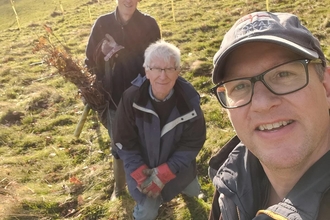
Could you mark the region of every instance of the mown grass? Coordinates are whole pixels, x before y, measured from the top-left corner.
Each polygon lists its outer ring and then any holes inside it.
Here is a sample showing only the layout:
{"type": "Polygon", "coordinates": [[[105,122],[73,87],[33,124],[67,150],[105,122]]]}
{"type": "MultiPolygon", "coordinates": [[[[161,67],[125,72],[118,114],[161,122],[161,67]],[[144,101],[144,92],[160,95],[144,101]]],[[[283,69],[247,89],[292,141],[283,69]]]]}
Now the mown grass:
{"type": "MultiPolygon", "coordinates": [[[[71,55],[81,62],[84,58],[84,52],[92,23],[99,15],[113,10],[116,4],[114,0],[74,0],[50,1],[18,0],[14,2],[19,18],[21,29],[19,29],[9,0],[0,0],[1,15],[0,20],[0,175],[0,219],[132,219],[132,210],[134,202],[127,193],[121,199],[113,202],[108,199],[113,188],[112,162],[109,153],[109,140],[107,132],[97,120],[95,113],[91,112],[78,139],[73,135],[84,106],[77,95],[76,87],[59,76],[54,69],[42,63],[43,53],[33,53],[34,45],[39,37],[45,35],[44,24],[50,26],[58,39],[64,44],[71,55]],[[60,1],[64,10],[63,15],[60,6],[60,1]]],[[[171,1],[145,0],[139,3],[139,9],[154,16],[160,25],[163,38],[177,45],[182,50],[182,75],[191,82],[201,94],[202,106],[207,124],[207,139],[203,148],[198,157],[198,173],[207,201],[188,198],[180,195],[160,208],[159,219],[190,219],[201,220],[207,218],[212,198],[213,188],[207,176],[208,160],[234,133],[226,114],[209,91],[212,85],[211,79],[212,59],[219,46],[226,31],[241,15],[258,10],[266,10],[266,0],[215,1],[207,0],[178,0],[174,2],[175,12],[173,17],[171,1]]],[[[313,31],[320,40],[327,57],[330,58],[330,0],[315,1],[269,0],[270,11],[282,11],[294,13],[301,17],[305,25],[313,31]]]]}

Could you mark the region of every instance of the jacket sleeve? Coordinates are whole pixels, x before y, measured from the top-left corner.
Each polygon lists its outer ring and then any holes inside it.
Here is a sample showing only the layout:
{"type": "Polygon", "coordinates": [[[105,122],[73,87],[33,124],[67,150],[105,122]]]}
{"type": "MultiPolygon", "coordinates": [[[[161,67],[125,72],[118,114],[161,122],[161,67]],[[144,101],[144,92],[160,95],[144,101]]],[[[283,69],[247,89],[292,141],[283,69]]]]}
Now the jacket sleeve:
{"type": "MultiPolygon", "coordinates": [[[[101,24],[105,22],[104,21],[105,17],[99,17],[94,24],[91,30],[91,33],[88,40],[85,53],[86,53],[85,64],[88,68],[89,72],[96,75],[98,80],[103,80],[105,69],[105,63],[106,63],[104,59],[105,56],[102,51],[102,44],[103,42],[106,38],[106,32],[107,34],[105,27],[101,24]]],[[[108,63],[113,63],[113,57],[111,62],[108,63]]],[[[111,56],[114,57],[116,56],[111,56]]]]}
{"type": "Polygon", "coordinates": [[[137,128],[135,125],[135,120],[134,120],[132,103],[126,99],[125,92],[124,92],[123,96],[118,106],[115,119],[114,124],[113,134],[113,138],[116,149],[119,156],[123,161],[125,166],[125,170],[127,174],[131,173],[144,164],[145,164],[140,152],[139,139],[137,128]]]}
{"type": "MultiPolygon", "coordinates": [[[[236,136],[235,136],[228,142],[210,159],[209,164],[209,169],[216,171],[221,167],[228,157],[229,153],[234,149],[236,145],[240,143],[240,139],[236,136]]],[[[219,200],[220,195],[219,190],[215,189],[210,212],[208,220],[221,220],[223,219],[221,215],[219,200]]],[[[210,175],[210,178],[213,183],[213,175],[210,175]]]]}
{"type": "Polygon", "coordinates": [[[99,43],[103,37],[101,32],[102,28],[101,24],[100,23],[98,18],[91,29],[91,33],[89,37],[85,52],[86,54],[85,63],[87,67],[90,71],[91,73],[96,74],[96,61],[94,58],[94,54],[96,50],[99,43]]]}
{"type": "Polygon", "coordinates": [[[151,31],[150,32],[150,42],[154,42],[160,39],[161,37],[160,29],[155,19],[152,19],[150,27],[151,31]]]}

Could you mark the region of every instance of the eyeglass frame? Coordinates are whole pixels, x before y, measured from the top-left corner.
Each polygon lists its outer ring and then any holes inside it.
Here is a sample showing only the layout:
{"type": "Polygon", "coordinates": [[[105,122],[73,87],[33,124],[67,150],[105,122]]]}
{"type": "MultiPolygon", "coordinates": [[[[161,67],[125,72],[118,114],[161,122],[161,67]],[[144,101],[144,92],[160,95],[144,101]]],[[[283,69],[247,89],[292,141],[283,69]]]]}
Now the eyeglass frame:
{"type": "Polygon", "coordinates": [[[266,88],[271,92],[276,95],[286,95],[300,90],[307,86],[309,82],[309,77],[308,64],[313,63],[318,64],[322,64],[322,60],[320,59],[300,59],[296,60],[293,60],[280,64],[265,71],[255,76],[251,77],[246,77],[238,78],[222,82],[211,88],[211,93],[214,94],[221,105],[223,107],[226,109],[233,109],[242,107],[247,105],[251,103],[253,95],[254,95],[254,86],[256,82],[261,81],[266,88]],[[292,91],[284,93],[277,93],[273,91],[264,79],[264,75],[265,75],[276,68],[277,68],[283,65],[293,62],[297,62],[298,61],[304,66],[306,77],[306,83],[301,87],[292,91]],[[252,90],[251,92],[251,96],[248,102],[242,105],[229,107],[224,104],[218,94],[217,89],[220,86],[232,81],[236,81],[237,80],[249,80],[251,83],[252,90]]]}
{"type": "Polygon", "coordinates": [[[180,67],[175,67],[163,68],[153,67],[147,66],[147,67],[150,71],[157,70],[159,74],[160,73],[163,71],[166,73],[169,73],[166,71],[170,71],[172,73],[171,71],[173,71],[173,73],[178,70],[180,70],[180,67]]]}

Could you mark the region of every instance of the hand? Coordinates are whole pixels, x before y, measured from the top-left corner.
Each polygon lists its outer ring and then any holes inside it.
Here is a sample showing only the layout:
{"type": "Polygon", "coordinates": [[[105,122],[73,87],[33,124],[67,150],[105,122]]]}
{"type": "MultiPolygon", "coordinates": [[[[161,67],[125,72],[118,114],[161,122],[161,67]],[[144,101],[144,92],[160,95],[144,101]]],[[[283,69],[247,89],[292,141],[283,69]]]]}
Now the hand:
{"type": "Polygon", "coordinates": [[[142,193],[146,194],[149,197],[157,198],[162,190],[166,183],[175,178],[175,174],[173,174],[166,163],[165,163],[155,168],[151,169],[147,169],[143,171],[145,175],[149,176],[141,185],[141,187],[142,193]]]}
{"type": "Polygon", "coordinates": [[[148,170],[149,169],[145,164],[141,166],[134,171],[130,174],[132,178],[134,178],[136,180],[137,184],[137,188],[141,191],[142,191],[140,187],[142,183],[146,180],[148,176],[144,173],[144,170],[148,170]]]}
{"type": "Polygon", "coordinates": [[[116,45],[116,43],[112,36],[108,34],[106,34],[101,47],[101,50],[104,55],[107,55],[116,45]]]}
{"type": "Polygon", "coordinates": [[[114,54],[125,47],[122,46],[117,44],[111,35],[107,34],[106,34],[102,44],[101,49],[102,53],[105,55],[104,60],[107,61],[111,58],[113,54],[114,54]]]}

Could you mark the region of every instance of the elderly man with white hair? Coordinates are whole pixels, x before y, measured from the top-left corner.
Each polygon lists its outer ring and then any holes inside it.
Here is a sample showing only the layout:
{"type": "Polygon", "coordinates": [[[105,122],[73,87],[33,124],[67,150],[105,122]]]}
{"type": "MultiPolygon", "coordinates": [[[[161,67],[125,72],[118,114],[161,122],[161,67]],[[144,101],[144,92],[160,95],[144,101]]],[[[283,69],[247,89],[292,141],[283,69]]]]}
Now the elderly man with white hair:
{"type": "Polygon", "coordinates": [[[200,185],[197,177],[196,158],[204,143],[206,136],[205,120],[200,105],[200,96],[190,83],[180,76],[180,50],[172,44],[161,40],[150,45],[145,52],[144,66],[146,73],[146,77],[138,77],[133,81],[133,85],[124,92],[116,115],[115,124],[114,139],[117,151],[124,164],[129,192],[137,203],[133,212],[134,218],[138,220],[151,220],[157,217],[159,207],[161,203],[169,201],[180,193],[196,197],[200,195],[200,185]]]}

